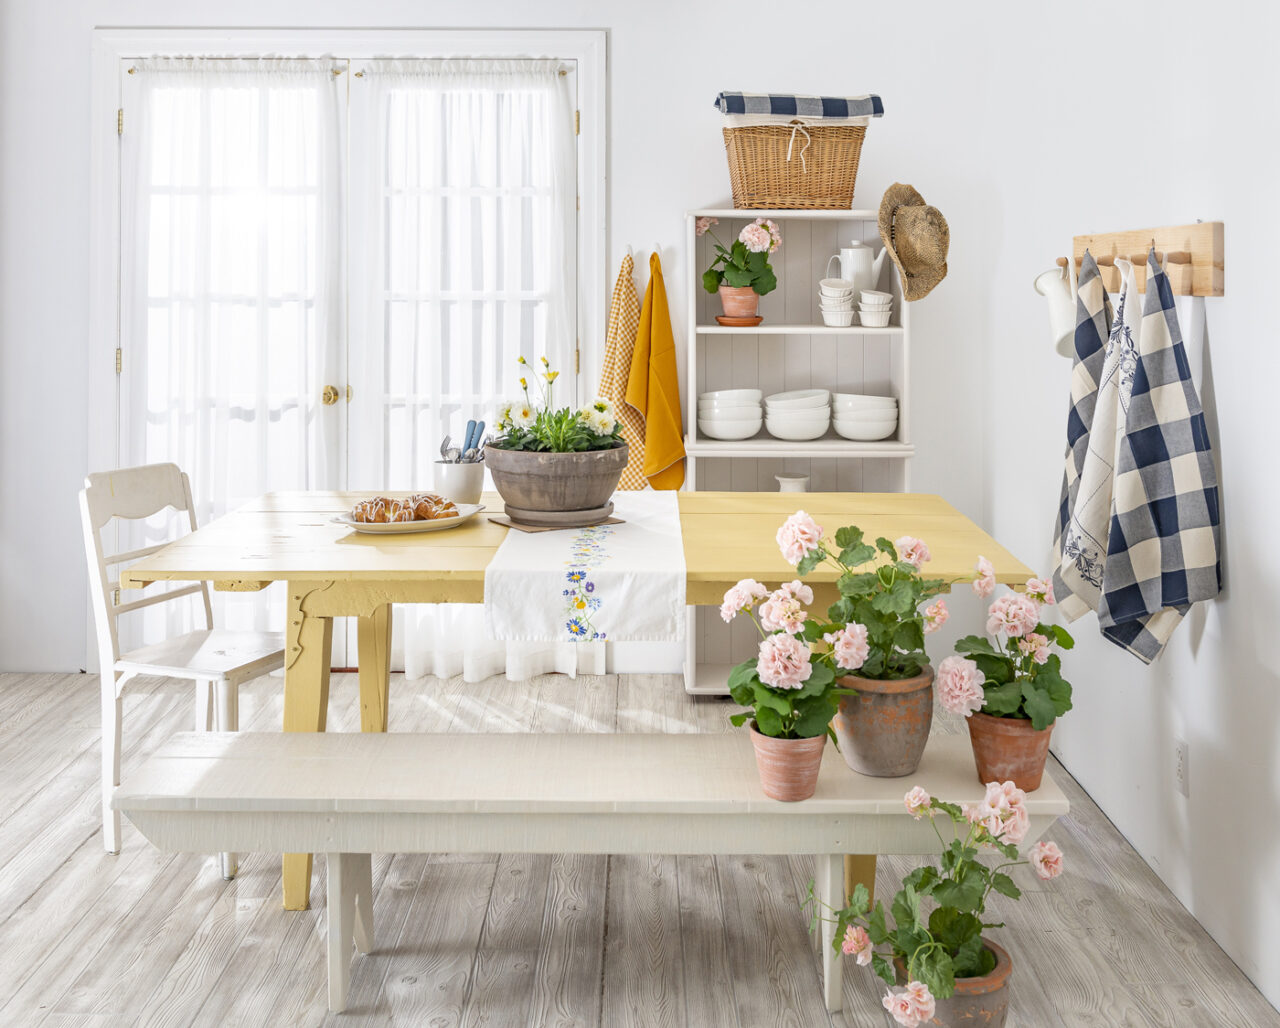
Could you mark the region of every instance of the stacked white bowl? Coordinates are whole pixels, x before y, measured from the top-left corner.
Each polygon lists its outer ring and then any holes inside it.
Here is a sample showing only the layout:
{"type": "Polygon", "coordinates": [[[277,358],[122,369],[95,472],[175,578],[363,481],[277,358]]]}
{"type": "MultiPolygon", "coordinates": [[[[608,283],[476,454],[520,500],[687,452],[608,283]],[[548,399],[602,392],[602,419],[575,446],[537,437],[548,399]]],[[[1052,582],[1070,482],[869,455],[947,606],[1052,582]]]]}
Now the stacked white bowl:
{"type": "Polygon", "coordinates": [[[836,393],[833,399],[835,432],[843,438],[858,441],[881,440],[893,435],[897,428],[898,412],[896,398],[872,395],[836,393]]]}
{"type": "Polygon", "coordinates": [[[853,283],[840,278],[824,278],[819,281],[819,306],[825,325],[833,327],[848,327],[852,324],[855,312],[854,289],[853,283]]]}
{"type": "Polygon", "coordinates": [[[763,424],[762,391],[755,389],[735,389],[709,392],[700,394],[698,400],[698,428],[701,433],[711,438],[731,441],[747,439],[757,434],[763,424]]]}
{"type": "Polygon", "coordinates": [[[860,322],[863,326],[882,328],[888,326],[892,309],[893,297],[891,293],[872,290],[864,290],[860,292],[858,308],[860,322]]]}
{"type": "Polygon", "coordinates": [[[774,394],[764,399],[766,431],[774,438],[792,441],[805,441],[815,439],[825,434],[830,426],[831,412],[829,391],[822,389],[809,389],[774,394]]]}

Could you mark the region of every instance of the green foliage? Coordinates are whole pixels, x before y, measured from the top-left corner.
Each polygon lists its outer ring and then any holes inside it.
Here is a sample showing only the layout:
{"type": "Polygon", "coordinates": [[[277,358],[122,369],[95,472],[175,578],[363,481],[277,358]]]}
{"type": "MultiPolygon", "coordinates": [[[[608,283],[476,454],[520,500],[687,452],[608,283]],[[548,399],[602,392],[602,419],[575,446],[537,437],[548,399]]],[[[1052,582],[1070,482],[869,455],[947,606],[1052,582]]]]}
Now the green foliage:
{"type": "Polygon", "coordinates": [[[794,739],[812,738],[826,733],[838,707],[840,696],[848,691],[833,688],[835,673],[828,663],[814,662],[811,673],[799,690],[776,690],[761,681],[757,672],[757,659],[753,658],[738,665],[731,671],[728,681],[730,693],[735,702],[752,710],[730,716],[731,723],[738,727],[753,719],[759,731],[766,736],[794,739]]]}
{"type": "Polygon", "coordinates": [[[741,240],[735,240],[729,249],[717,242],[714,247],[715,253],[711,266],[702,275],[702,286],[707,293],[715,293],[721,284],[736,287],[750,287],[760,296],[766,295],[777,288],[777,278],[769,263],[767,252],[750,252],[741,240]]]}
{"type": "Polygon", "coordinates": [[[491,443],[495,448],[514,451],[566,453],[606,450],[622,445],[622,428],[605,401],[599,400],[579,411],[553,407],[554,384],[559,375],[542,357],[543,371],[535,373],[522,356],[518,361],[524,371],[519,381],[523,396],[523,402],[509,405],[499,413],[495,427],[500,434],[491,443]],[[530,395],[528,376],[533,375],[540,394],[536,404],[530,395]],[[528,410],[532,415],[532,420],[527,422],[520,412],[528,410]],[[603,432],[610,420],[613,428],[603,432]],[[604,424],[598,424],[597,417],[604,418],[604,424]]]}
{"type": "MultiPolygon", "coordinates": [[[[881,901],[871,907],[866,886],[856,886],[844,909],[829,911],[838,929],[833,944],[838,950],[850,925],[864,927],[873,946],[886,948],[888,952],[872,952],[872,970],[890,985],[896,984],[892,960],[899,960],[906,966],[908,978],[924,982],[936,999],[952,996],[956,979],[986,975],[995,968],[995,956],[981,941],[984,930],[1002,925],[984,921],[986,902],[993,891],[1016,901],[1022,893],[1005,870],[1020,862],[1016,848],[991,835],[981,823],[970,823],[958,805],[932,798],[926,813],[935,824],[951,820],[953,839],[943,843],[938,864],[923,864],[906,875],[887,912],[881,901]],[[993,868],[978,859],[983,848],[997,851],[1007,859],[993,868]]],[[[811,884],[803,905],[812,906],[811,931],[825,918],[811,884]]]]}
{"type": "MultiPolygon", "coordinates": [[[[1043,730],[1072,708],[1072,686],[1061,676],[1061,658],[1056,654],[1049,654],[1043,665],[1035,662],[1034,653],[1023,653],[1019,647],[1020,638],[1010,637],[1000,646],[983,637],[970,634],[956,642],[956,651],[974,661],[983,677],[984,703],[982,711],[988,715],[1029,720],[1036,730],[1043,730]]],[[[1071,649],[1075,643],[1064,627],[1040,623],[1033,631],[1064,649],[1071,649]]]]}

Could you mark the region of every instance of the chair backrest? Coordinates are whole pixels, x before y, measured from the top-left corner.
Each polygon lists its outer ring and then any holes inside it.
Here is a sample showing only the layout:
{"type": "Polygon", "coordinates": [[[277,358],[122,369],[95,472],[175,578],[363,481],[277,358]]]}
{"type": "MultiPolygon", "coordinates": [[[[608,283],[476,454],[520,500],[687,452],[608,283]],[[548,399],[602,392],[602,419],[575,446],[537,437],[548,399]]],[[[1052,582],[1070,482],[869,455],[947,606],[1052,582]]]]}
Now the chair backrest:
{"type": "Polygon", "coordinates": [[[162,543],[112,554],[104,553],[101,531],[116,519],[144,519],[168,508],[187,513],[190,531],[197,528],[188,477],[176,464],[164,463],[89,474],[79,497],[100,661],[100,674],[108,675],[120,656],[117,620],[120,614],[198,593],[202,595],[206,627],[212,628],[212,611],[206,582],[195,583],[121,603],[118,588],[118,567],[156,552],[168,544],[162,543]]]}

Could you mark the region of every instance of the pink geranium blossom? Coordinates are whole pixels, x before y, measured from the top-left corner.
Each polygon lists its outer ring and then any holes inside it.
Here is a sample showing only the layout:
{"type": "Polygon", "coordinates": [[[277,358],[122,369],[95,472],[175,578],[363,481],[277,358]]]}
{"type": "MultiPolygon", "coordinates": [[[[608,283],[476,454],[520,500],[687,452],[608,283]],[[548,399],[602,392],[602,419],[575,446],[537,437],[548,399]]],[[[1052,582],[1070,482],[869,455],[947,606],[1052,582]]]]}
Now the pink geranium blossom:
{"type": "Polygon", "coordinates": [[[760,583],[752,579],[743,579],[729,589],[724,595],[720,611],[720,615],[725,622],[730,622],[738,614],[751,608],[756,600],[762,599],[768,595],[767,589],[760,583]]]}
{"type": "Polygon", "coordinates": [[[1037,875],[1042,879],[1048,880],[1059,876],[1063,870],[1063,855],[1056,843],[1040,841],[1036,843],[1031,852],[1030,862],[1037,875]]]}
{"type": "Polygon", "coordinates": [[[781,245],[781,235],[779,227],[773,219],[757,218],[755,224],[764,226],[770,234],[772,240],[769,249],[770,254],[774,253],[781,245]]]}
{"type": "Polygon", "coordinates": [[[864,966],[871,962],[873,951],[871,940],[866,930],[860,926],[850,925],[847,929],[841,948],[844,955],[855,955],[858,964],[864,966]]]}
{"type": "Polygon", "coordinates": [[[814,596],[812,588],[798,579],[781,585],[778,591],[787,594],[805,605],[813,602],[814,596]]]}
{"type": "Polygon", "coordinates": [[[896,540],[894,545],[900,559],[911,564],[918,569],[932,558],[927,544],[922,540],[909,536],[903,536],[896,540]]]}
{"type": "Polygon", "coordinates": [[[758,614],[761,626],[766,632],[784,631],[793,634],[800,633],[808,616],[800,601],[783,588],[775,592],[760,606],[758,614]]]}
{"type": "Polygon", "coordinates": [[[976,576],[972,584],[973,592],[981,597],[988,597],[993,593],[996,583],[993,565],[985,556],[979,556],[976,565],[976,576]]]}
{"type": "Polygon", "coordinates": [[[794,566],[799,564],[804,557],[818,549],[821,544],[823,530],[806,511],[799,510],[787,518],[777,532],[776,539],[784,559],[794,566]]]}
{"type": "Polygon", "coordinates": [[[1038,604],[1051,605],[1055,603],[1052,579],[1044,579],[1032,578],[1027,581],[1025,588],[1026,595],[1038,604]]]}
{"type": "Polygon", "coordinates": [[[993,634],[1003,632],[1010,637],[1021,637],[1032,631],[1039,622],[1039,608],[1034,601],[1021,594],[1011,593],[995,599],[988,611],[987,631],[993,634]]]}
{"type": "Polygon", "coordinates": [[[1045,664],[1049,657],[1049,639],[1041,633],[1032,632],[1024,638],[1018,640],[1017,647],[1024,656],[1030,655],[1035,663],[1041,665],[1045,664]]]}
{"type": "Polygon", "coordinates": [[[773,243],[773,236],[760,220],[744,227],[737,238],[744,244],[748,251],[759,253],[768,252],[773,243]]]}
{"type": "Polygon", "coordinates": [[[922,788],[916,785],[904,796],[904,805],[914,819],[919,820],[928,811],[931,801],[931,796],[922,788]]]}
{"type": "Polygon", "coordinates": [[[905,988],[898,990],[891,990],[882,998],[882,1004],[897,1023],[905,1028],[913,1028],[933,1018],[937,1007],[934,998],[924,983],[912,980],[905,988]]]}
{"type": "Polygon", "coordinates": [[[1016,845],[1024,839],[1029,827],[1029,814],[1026,807],[1025,793],[1011,781],[987,783],[985,796],[976,808],[976,821],[984,826],[990,834],[1002,842],[1016,845]]]}
{"type": "Polygon", "coordinates": [[[695,226],[696,236],[703,236],[712,226],[720,224],[718,219],[710,216],[696,218],[695,226]]]}
{"type": "Polygon", "coordinates": [[[868,656],[869,650],[866,626],[856,623],[850,623],[838,632],[825,634],[823,639],[832,646],[837,666],[846,671],[855,671],[862,667],[868,656]]]}
{"type": "Polygon", "coordinates": [[[925,634],[932,633],[942,626],[949,618],[949,612],[943,599],[939,598],[932,604],[926,607],[924,611],[924,626],[923,630],[925,634]]]}
{"type": "Polygon", "coordinates": [[[925,984],[919,981],[910,981],[906,987],[906,992],[911,999],[916,1011],[917,1017],[922,1022],[926,1022],[933,1018],[936,1008],[936,1004],[933,996],[925,984]]]}
{"type": "Polygon", "coordinates": [[[983,706],[985,696],[981,685],[983,678],[974,660],[957,655],[951,655],[940,661],[935,678],[935,687],[943,708],[952,713],[968,717],[983,706]]]}
{"type": "Polygon", "coordinates": [[[811,652],[808,644],[788,634],[778,633],[767,636],[760,644],[757,672],[761,682],[768,686],[779,689],[799,689],[810,676],[812,669],[810,659],[811,652]]]}

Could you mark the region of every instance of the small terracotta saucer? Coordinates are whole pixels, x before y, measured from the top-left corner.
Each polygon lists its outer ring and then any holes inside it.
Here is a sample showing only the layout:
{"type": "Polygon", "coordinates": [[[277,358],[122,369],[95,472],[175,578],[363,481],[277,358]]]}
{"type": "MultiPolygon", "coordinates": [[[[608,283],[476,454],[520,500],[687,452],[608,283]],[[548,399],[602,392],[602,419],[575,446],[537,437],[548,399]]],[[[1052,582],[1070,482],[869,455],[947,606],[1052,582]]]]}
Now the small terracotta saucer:
{"type": "Polygon", "coordinates": [[[720,315],[715,318],[720,325],[728,327],[752,327],[760,324],[763,320],[762,316],[748,317],[735,317],[720,315]]]}

